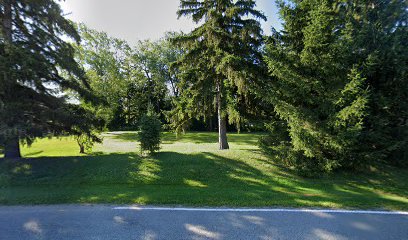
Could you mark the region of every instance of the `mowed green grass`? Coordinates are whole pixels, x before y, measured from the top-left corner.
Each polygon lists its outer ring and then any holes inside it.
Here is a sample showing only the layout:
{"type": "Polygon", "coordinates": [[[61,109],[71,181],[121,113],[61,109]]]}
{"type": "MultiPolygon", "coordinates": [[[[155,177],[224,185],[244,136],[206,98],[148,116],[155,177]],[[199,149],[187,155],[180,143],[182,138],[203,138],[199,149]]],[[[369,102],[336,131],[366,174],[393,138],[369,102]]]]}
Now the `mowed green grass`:
{"type": "Polygon", "coordinates": [[[73,138],[49,139],[38,140],[29,148],[23,147],[22,152],[26,159],[19,162],[6,162],[0,159],[0,204],[36,204],[81,203],[149,204],[162,205],[254,207],[316,207],[408,210],[408,170],[393,168],[384,168],[364,173],[339,173],[317,179],[303,178],[274,164],[257,147],[258,134],[229,134],[230,150],[224,151],[217,150],[217,133],[188,133],[178,139],[171,133],[164,133],[161,152],[150,156],[140,156],[135,132],[115,132],[105,134],[103,144],[95,146],[93,155],[78,155],[78,148],[73,138]]]}

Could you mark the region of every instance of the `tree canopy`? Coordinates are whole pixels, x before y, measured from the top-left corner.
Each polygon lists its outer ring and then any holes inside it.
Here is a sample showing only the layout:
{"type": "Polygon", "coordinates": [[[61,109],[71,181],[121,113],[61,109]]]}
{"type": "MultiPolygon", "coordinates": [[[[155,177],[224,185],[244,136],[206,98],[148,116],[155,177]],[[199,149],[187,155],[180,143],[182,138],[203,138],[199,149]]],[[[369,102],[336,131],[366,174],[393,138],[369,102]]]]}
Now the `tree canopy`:
{"type": "MultiPolygon", "coordinates": [[[[249,0],[234,1],[230,0],[181,0],[178,16],[191,16],[194,22],[200,25],[191,32],[176,38],[173,41],[183,47],[185,53],[176,65],[180,71],[181,87],[179,109],[180,113],[175,115],[182,120],[186,116],[201,116],[205,118],[212,117],[215,111],[218,117],[219,141],[220,149],[229,149],[226,133],[227,121],[238,124],[242,122],[241,115],[238,107],[240,102],[245,102],[251,85],[256,82],[262,58],[259,49],[263,40],[259,19],[267,20],[265,16],[255,8],[255,1],[249,0]]],[[[181,125],[186,121],[180,121],[181,125]]]]}
{"type": "Polygon", "coordinates": [[[5,156],[11,158],[20,157],[19,146],[19,140],[23,140],[30,145],[34,138],[50,134],[61,134],[74,131],[76,125],[80,124],[75,118],[71,118],[79,109],[68,101],[66,91],[74,92],[87,101],[91,100],[92,96],[82,68],[74,59],[74,49],[67,39],[79,42],[80,38],[72,23],[64,18],[61,8],[55,1],[49,0],[32,1],[26,0],[2,0],[0,11],[1,28],[0,43],[0,96],[0,109],[2,132],[0,137],[5,147],[5,156]]]}
{"type": "MultiPolygon", "coordinates": [[[[114,130],[123,129],[138,129],[140,120],[147,112],[147,106],[151,105],[156,113],[162,114],[171,108],[171,98],[178,96],[179,89],[177,73],[170,70],[171,63],[177,60],[181,55],[181,51],[175,46],[170,43],[166,38],[156,41],[147,40],[138,42],[135,46],[131,46],[126,42],[122,40],[108,36],[106,33],[87,28],[84,24],[78,26],[82,41],[80,44],[76,45],[78,61],[83,65],[90,84],[95,94],[103,99],[108,103],[104,106],[100,106],[98,112],[107,121],[107,127],[114,130]]],[[[177,34],[174,33],[168,33],[169,37],[177,34]]],[[[161,119],[165,120],[163,114],[161,119]]]]}
{"type": "Polygon", "coordinates": [[[407,115],[407,105],[402,103],[407,102],[407,42],[401,39],[408,39],[406,1],[320,1],[308,0],[306,1],[280,1],[281,15],[284,21],[284,30],[271,36],[268,42],[266,58],[272,78],[270,99],[275,106],[275,111],[284,122],[283,128],[288,132],[282,136],[283,141],[274,145],[286,163],[306,172],[329,172],[339,168],[367,166],[369,162],[386,158],[392,155],[406,158],[406,147],[407,115]]]}

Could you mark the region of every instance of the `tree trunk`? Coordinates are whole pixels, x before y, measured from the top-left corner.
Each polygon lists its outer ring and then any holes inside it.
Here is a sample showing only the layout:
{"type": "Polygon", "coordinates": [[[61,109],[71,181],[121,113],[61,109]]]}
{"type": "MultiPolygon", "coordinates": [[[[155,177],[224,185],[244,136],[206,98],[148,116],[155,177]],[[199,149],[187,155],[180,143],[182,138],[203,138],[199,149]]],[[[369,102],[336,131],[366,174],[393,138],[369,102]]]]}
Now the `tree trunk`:
{"type": "Polygon", "coordinates": [[[218,120],[219,118],[219,146],[220,150],[222,150],[229,149],[229,145],[227,139],[226,122],[226,118],[219,115],[218,120]]]}
{"type": "Polygon", "coordinates": [[[85,154],[85,149],[83,145],[80,145],[80,154],[85,154]]]}
{"type": "MultiPolygon", "coordinates": [[[[11,91],[8,89],[9,83],[10,81],[8,72],[9,68],[10,58],[9,53],[10,55],[10,47],[12,43],[12,9],[11,0],[3,0],[1,2],[3,6],[3,11],[1,21],[1,32],[4,38],[5,45],[4,46],[4,50],[6,58],[5,67],[6,71],[3,72],[3,81],[0,82],[0,96],[3,97],[6,93],[11,91]]],[[[0,104],[4,104],[4,102],[0,102],[0,104]]]]}
{"type": "MultiPolygon", "coordinates": [[[[10,87],[11,83],[10,75],[8,72],[10,61],[10,50],[12,42],[12,0],[3,0],[2,3],[3,7],[1,31],[4,38],[5,44],[4,52],[7,57],[6,64],[6,71],[3,72],[3,76],[4,78],[1,84],[0,89],[0,93],[1,97],[6,99],[10,96],[3,96],[11,93],[10,87]]],[[[5,147],[4,152],[4,159],[17,159],[21,158],[19,139],[18,135],[10,137],[8,135],[4,147],[5,147]]],[[[3,102],[2,104],[7,104],[7,102],[3,102]]]]}
{"type": "Polygon", "coordinates": [[[4,39],[7,44],[11,44],[12,42],[12,9],[11,0],[4,0],[2,1],[4,5],[3,8],[4,9],[2,21],[2,31],[4,39]]]}
{"type": "Polygon", "coordinates": [[[20,147],[19,143],[19,139],[18,137],[14,137],[8,139],[5,144],[5,153],[4,155],[5,159],[17,159],[21,158],[20,147]]]}
{"type": "Polygon", "coordinates": [[[207,130],[211,132],[213,131],[213,119],[211,115],[210,115],[208,119],[208,126],[207,130]]]}
{"type": "Polygon", "coordinates": [[[217,91],[218,89],[217,96],[217,104],[218,120],[219,140],[219,149],[222,150],[229,149],[229,145],[227,139],[226,121],[226,117],[222,115],[222,110],[221,91],[221,87],[219,82],[218,81],[217,91]]]}

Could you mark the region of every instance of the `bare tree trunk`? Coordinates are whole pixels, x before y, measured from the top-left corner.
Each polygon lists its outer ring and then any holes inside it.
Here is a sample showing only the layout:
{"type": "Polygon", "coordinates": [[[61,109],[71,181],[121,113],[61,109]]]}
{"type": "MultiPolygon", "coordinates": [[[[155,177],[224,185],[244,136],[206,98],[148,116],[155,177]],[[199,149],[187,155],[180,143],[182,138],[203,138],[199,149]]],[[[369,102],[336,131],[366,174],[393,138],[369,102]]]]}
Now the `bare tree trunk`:
{"type": "Polygon", "coordinates": [[[229,145],[227,139],[226,121],[226,117],[222,115],[222,108],[221,89],[220,82],[217,82],[217,95],[216,99],[217,103],[218,123],[219,135],[219,149],[222,150],[229,149],[229,145]]]}
{"type": "Polygon", "coordinates": [[[220,150],[222,150],[229,149],[229,145],[227,140],[226,123],[226,118],[221,116],[219,116],[219,146],[220,150]]]}
{"type": "Polygon", "coordinates": [[[16,136],[6,140],[5,147],[5,153],[4,155],[5,159],[17,159],[21,158],[19,140],[18,136],[16,136]]]}

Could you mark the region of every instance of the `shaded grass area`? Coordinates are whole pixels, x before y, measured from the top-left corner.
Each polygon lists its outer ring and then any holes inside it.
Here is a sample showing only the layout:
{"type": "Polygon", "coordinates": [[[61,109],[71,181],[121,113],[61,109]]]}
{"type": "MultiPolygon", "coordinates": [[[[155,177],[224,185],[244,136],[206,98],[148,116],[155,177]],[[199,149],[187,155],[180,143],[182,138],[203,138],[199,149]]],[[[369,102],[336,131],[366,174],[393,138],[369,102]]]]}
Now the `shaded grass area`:
{"type": "Polygon", "coordinates": [[[189,205],[194,206],[259,206],[354,208],[408,210],[408,170],[392,168],[386,168],[368,173],[343,173],[317,179],[302,178],[287,170],[279,168],[262,155],[256,145],[259,134],[229,134],[231,151],[217,151],[217,133],[189,133],[178,140],[173,134],[165,133],[161,152],[149,157],[142,157],[137,154],[138,146],[134,143],[135,132],[123,132],[121,133],[107,133],[103,144],[96,147],[97,153],[90,156],[78,155],[72,139],[49,139],[35,143],[31,149],[24,149],[23,153],[29,158],[19,162],[0,162],[0,203],[5,204],[89,203],[119,203],[189,205]],[[66,145],[65,151],[59,150],[60,156],[55,156],[56,152],[49,151],[55,144],[66,145]]]}
{"type": "MultiPolygon", "coordinates": [[[[164,132],[161,139],[163,144],[172,144],[176,142],[201,144],[204,143],[218,143],[218,133],[214,132],[190,132],[186,134],[177,136],[177,135],[171,132],[164,132]]],[[[237,144],[246,145],[253,145],[253,146],[257,145],[258,140],[260,136],[265,135],[264,133],[244,133],[240,134],[232,133],[233,134],[228,134],[228,138],[230,142],[237,144]]],[[[136,141],[138,138],[137,132],[111,132],[107,134],[113,139],[123,141],[136,141]]]]}

